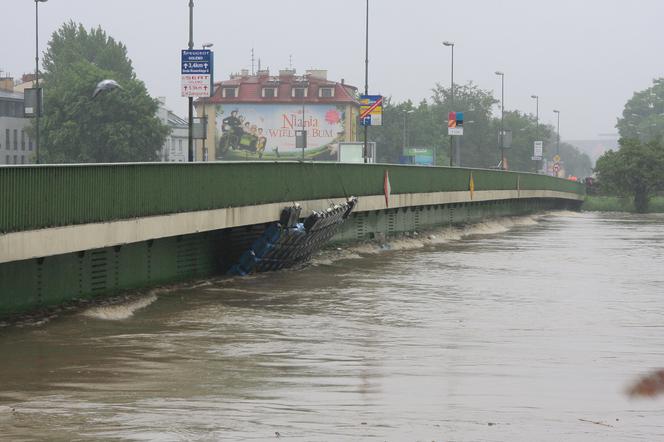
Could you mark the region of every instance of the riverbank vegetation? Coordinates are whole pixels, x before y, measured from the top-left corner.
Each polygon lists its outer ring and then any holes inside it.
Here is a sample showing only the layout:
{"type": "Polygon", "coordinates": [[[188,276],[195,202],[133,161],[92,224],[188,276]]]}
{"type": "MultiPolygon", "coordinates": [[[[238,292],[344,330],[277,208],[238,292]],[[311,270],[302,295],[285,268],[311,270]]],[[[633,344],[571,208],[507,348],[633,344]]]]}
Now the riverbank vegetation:
{"type": "Polygon", "coordinates": [[[161,123],[157,116],[158,102],[150,97],[144,83],[137,78],[126,48],[121,42],[115,40],[99,27],[88,30],[81,25],[70,21],[62,25],[52,36],[44,56],[43,81],[47,86],[44,90],[46,104],[42,120],[41,159],[43,163],[73,163],[155,161],[170,129],[161,123]],[[115,79],[123,88],[113,93],[93,97],[93,92],[98,82],[105,79],[115,79]]]}
{"type": "MultiPolygon", "coordinates": [[[[603,195],[588,195],[585,200],[581,208],[584,211],[620,212],[637,212],[632,198],[628,197],[624,197],[603,195]]],[[[664,213],[664,196],[655,196],[649,199],[648,210],[649,213],[664,213]]]]}
{"type": "Polygon", "coordinates": [[[653,80],[653,86],[643,91],[636,92],[626,104],[623,113],[616,126],[621,136],[618,151],[608,151],[598,159],[595,169],[597,176],[597,188],[601,195],[628,198],[633,202],[634,211],[642,213],[654,211],[651,206],[656,200],[653,196],[664,189],[664,79],[653,80]]]}
{"type": "MultiPolygon", "coordinates": [[[[485,168],[495,168],[500,160],[499,138],[501,119],[494,112],[499,103],[491,90],[482,89],[470,81],[466,84],[455,84],[453,98],[451,88],[437,84],[433,90],[431,99],[415,103],[410,100],[397,102],[385,97],[383,109],[383,125],[371,127],[369,131],[369,141],[377,142],[377,162],[399,163],[407,147],[434,149],[437,165],[446,166],[450,164],[450,144],[451,138],[458,144],[458,152],[453,162],[454,166],[485,168]],[[447,134],[448,115],[450,111],[464,112],[464,137],[452,137],[447,134]]],[[[538,122],[535,115],[517,110],[505,110],[503,125],[505,132],[505,154],[509,170],[531,172],[536,172],[542,165],[532,160],[534,140],[543,140],[544,158],[552,165],[554,156],[559,152],[567,175],[584,177],[592,175],[592,162],[589,157],[570,144],[558,141],[555,127],[538,122]]],[[[358,136],[362,137],[364,132],[360,128],[358,136]]]]}

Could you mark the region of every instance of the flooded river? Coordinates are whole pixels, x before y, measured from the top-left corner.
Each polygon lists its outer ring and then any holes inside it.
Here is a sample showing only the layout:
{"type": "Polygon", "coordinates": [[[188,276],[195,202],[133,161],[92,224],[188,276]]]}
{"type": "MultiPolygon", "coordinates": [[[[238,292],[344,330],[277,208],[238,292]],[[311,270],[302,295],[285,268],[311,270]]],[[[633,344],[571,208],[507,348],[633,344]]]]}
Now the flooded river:
{"type": "Polygon", "coordinates": [[[624,391],[639,375],[664,365],[664,216],[561,213],[478,225],[464,232],[447,230],[381,245],[367,245],[327,252],[305,269],[231,280],[205,281],[195,286],[152,292],[121,305],[96,308],[61,316],[41,326],[0,327],[0,440],[180,440],[417,441],[595,441],[664,440],[664,398],[631,400],[624,391]]]}

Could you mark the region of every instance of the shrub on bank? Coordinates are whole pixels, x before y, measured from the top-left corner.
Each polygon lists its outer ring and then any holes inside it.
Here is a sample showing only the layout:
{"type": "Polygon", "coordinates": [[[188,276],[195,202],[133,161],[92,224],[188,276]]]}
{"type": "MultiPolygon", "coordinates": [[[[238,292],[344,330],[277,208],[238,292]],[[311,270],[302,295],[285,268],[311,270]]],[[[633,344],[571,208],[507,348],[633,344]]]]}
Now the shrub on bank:
{"type": "MultiPolygon", "coordinates": [[[[605,211],[628,212],[636,212],[635,208],[633,198],[628,197],[606,196],[588,195],[584,201],[581,210],[586,211],[605,211]]],[[[664,213],[664,196],[655,196],[650,198],[648,209],[648,213],[664,213]]]]}

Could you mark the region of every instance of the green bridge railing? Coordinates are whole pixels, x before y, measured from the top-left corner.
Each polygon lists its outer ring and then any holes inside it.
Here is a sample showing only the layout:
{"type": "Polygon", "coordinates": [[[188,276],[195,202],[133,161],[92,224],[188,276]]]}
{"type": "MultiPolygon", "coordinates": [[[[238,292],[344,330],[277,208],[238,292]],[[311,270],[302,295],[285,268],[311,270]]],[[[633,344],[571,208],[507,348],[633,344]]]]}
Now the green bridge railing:
{"type": "Polygon", "coordinates": [[[471,172],[476,191],[521,189],[526,190],[551,190],[583,194],[584,188],[580,183],[536,174],[477,169],[371,164],[313,163],[286,162],[216,162],[212,163],[151,163],[0,166],[0,233],[95,222],[100,222],[174,213],[279,202],[382,194],[385,170],[389,173],[392,194],[468,190],[471,172]]]}

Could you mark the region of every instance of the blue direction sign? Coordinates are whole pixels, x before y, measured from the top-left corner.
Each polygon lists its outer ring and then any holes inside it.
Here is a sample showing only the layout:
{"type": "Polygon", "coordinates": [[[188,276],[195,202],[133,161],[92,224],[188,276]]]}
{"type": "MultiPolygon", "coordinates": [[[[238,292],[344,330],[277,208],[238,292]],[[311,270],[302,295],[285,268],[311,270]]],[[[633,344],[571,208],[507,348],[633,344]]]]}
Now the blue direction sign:
{"type": "Polygon", "coordinates": [[[181,74],[203,74],[212,75],[212,51],[207,49],[203,50],[181,50],[181,74]]]}
{"type": "Polygon", "coordinates": [[[200,50],[181,50],[181,89],[183,97],[210,97],[213,91],[213,70],[214,62],[213,51],[206,49],[200,50]]]}

